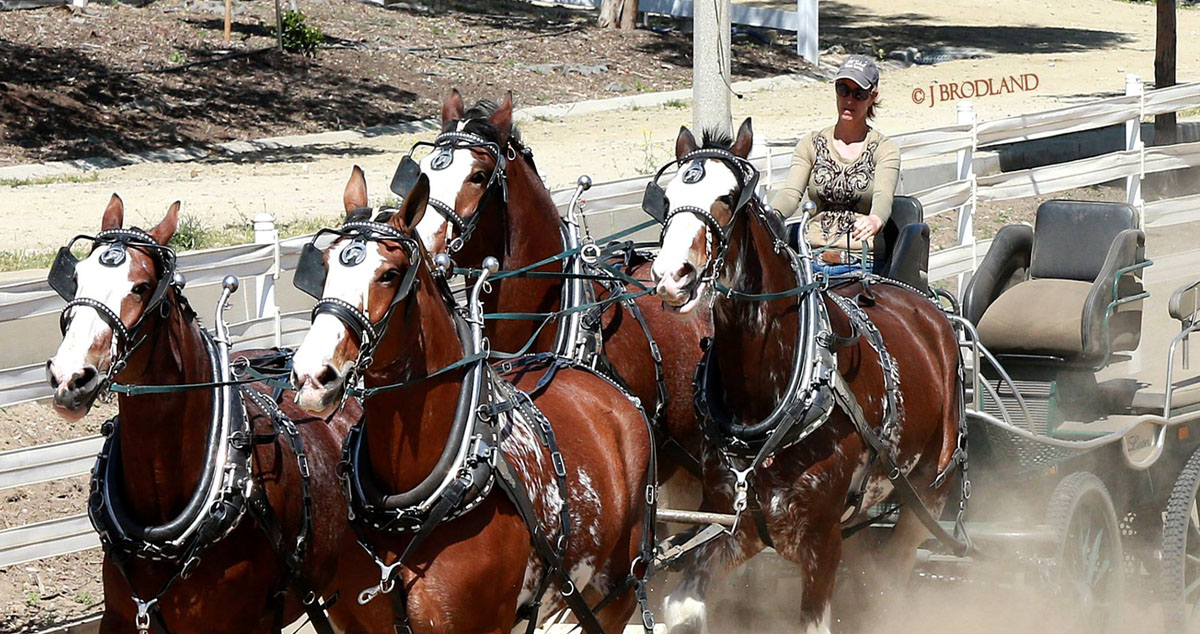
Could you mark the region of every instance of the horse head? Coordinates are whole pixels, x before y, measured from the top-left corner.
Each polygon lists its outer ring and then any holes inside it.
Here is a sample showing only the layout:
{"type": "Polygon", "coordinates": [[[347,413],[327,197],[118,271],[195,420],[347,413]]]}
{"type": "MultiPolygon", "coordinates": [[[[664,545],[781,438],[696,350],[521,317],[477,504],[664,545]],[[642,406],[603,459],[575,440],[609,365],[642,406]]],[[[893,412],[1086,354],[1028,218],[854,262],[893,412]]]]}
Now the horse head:
{"type": "MultiPolygon", "coordinates": [[[[442,132],[431,145],[433,150],[419,161],[419,171],[429,179],[430,191],[428,209],[435,213],[426,213],[415,229],[428,253],[456,252],[464,246],[471,234],[491,213],[490,209],[503,204],[507,197],[505,177],[506,161],[516,155],[509,145],[516,133],[512,123],[513,105],[510,92],[499,105],[483,99],[465,110],[461,94],[453,89],[442,108],[442,132]]],[[[398,194],[405,195],[402,185],[398,194]]]]}
{"type": "Polygon", "coordinates": [[[174,269],[174,253],[166,246],[176,231],[180,206],[178,200],[170,206],[163,220],[149,232],[123,228],[124,205],[120,197],[113,194],[103,215],[100,233],[95,236],[80,236],[71,242],[91,239],[92,251],[78,262],[68,246],[61,249],[51,273],[50,285],[69,302],[61,317],[63,340],[54,356],[47,361],[47,379],[54,392],[54,410],[64,418],[73,422],[85,416],[110,377],[121,373],[125,357],[139,342],[139,332],[147,319],[159,314],[156,309],[165,302],[174,269]]]}
{"type": "Polygon", "coordinates": [[[748,117],[741,125],[735,140],[723,139],[713,132],[705,132],[701,147],[689,129],[682,127],[676,141],[676,159],[679,169],[663,190],[655,181],[647,190],[647,203],[648,211],[664,222],[660,251],[651,269],[657,295],[665,306],[679,313],[688,313],[698,304],[710,287],[712,270],[723,255],[728,238],[727,233],[735,214],[753,194],[754,180],[748,173],[745,162],[753,143],[751,121],[748,117]],[[657,188],[657,195],[650,194],[657,188]]]}
{"type": "Polygon", "coordinates": [[[341,231],[326,230],[318,234],[333,233],[337,238],[321,252],[314,252],[318,259],[310,265],[323,268],[323,284],[311,327],[294,355],[293,382],[297,390],[296,402],[308,412],[326,416],[333,412],[345,394],[353,369],[366,370],[375,349],[385,335],[388,322],[393,311],[404,311],[408,303],[423,256],[419,242],[412,235],[425,213],[430,191],[428,178],[421,174],[397,213],[370,218],[365,179],[361,169],[355,165],[343,196],[347,217],[341,231]]]}

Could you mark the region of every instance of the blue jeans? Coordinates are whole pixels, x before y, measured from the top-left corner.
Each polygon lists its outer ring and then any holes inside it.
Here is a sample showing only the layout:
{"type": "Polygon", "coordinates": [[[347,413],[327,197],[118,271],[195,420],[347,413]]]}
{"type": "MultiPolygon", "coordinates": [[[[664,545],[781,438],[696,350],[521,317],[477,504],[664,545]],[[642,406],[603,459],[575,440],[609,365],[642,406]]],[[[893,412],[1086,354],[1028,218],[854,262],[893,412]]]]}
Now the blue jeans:
{"type": "Polygon", "coordinates": [[[836,276],[843,275],[862,270],[861,264],[826,264],[815,259],[812,263],[812,269],[814,273],[820,273],[829,276],[836,276]]]}

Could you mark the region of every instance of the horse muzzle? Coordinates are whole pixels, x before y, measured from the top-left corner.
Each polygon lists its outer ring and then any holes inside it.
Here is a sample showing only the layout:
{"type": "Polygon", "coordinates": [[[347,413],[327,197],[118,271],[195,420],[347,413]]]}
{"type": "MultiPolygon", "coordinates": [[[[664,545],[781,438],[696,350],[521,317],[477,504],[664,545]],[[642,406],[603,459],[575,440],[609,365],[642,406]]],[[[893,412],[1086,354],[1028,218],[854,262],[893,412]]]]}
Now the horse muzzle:
{"type": "Polygon", "coordinates": [[[340,372],[331,365],[326,364],[317,374],[293,372],[292,381],[296,389],[295,402],[299,407],[311,414],[321,417],[326,417],[333,413],[341,401],[346,388],[347,376],[345,372],[340,372]]]}
{"type": "Polygon", "coordinates": [[[56,413],[69,422],[77,421],[86,415],[95,399],[101,383],[100,373],[95,366],[87,365],[69,373],[55,367],[53,359],[47,361],[47,381],[54,390],[53,407],[56,413]]]}
{"type": "Polygon", "coordinates": [[[657,278],[655,289],[656,295],[662,302],[665,308],[674,312],[686,314],[693,309],[702,295],[702,285],[698,274],[695,268],[689,264],[686,264],[677,271],[660,277],[652,268],[652,274],[657,278]]]}

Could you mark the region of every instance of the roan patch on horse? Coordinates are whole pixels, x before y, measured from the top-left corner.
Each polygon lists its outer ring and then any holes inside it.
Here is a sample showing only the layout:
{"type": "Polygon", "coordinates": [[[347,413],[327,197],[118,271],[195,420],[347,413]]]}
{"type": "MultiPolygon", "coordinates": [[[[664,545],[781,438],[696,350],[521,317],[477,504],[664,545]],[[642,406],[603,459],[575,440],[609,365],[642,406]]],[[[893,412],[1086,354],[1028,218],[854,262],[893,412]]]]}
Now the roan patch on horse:
{"type": "MultiPolygon", "coordinates": [[[[335,598],[370,582],[375,566],[359,549],[344,515],[345,501],[334,477],[342,439],[358,412],[353,406],[328,422],[302,416],[285,390],[278,405],[266,386],[232,385],[227,344],[205,332],[182,293],[183,279],[175,270],[175,254],[167,245],[177,227],[178,202],[151,231],[123,227],[124,204],[115,194],[104,212],[100,233],[75,239],[92,242],[93,251],[80,261],[64,246],[50,274],[50,285],[69,302],[62,314],[64,341],[46,367],[57,413],[70,420],[80,420],[106,388],[118,392],[118,415],[101,428],[108,437],[94,474],[88,510],[105,550],[102,572],[105,596],[100,632],[276,632],[308,610],[319,632],[331,633],[321,605],[327,602],[333,623],[344,632],[375,632],[369,623],[391,620],[387,605],[362,606],[335,598]]],[[[245,369],[261,352],[240,356],[233,365],[245,369]]]]}
{"type": "Polygon", "coordinates": [[[633,613],[637,586],[625,582],[650,547],[646,495],[653,448],[643,412],[617,387],[583,368],[563,367],[541,389],[536,385],[542,373],[517,371],[511,384],[499,378],[485,359],[481,313],[477,300],[464,315],[454,304],[441,269],[434,270],[413,233],[427,210],[428,179],[419,176],[398,212],[371,215],[363,174],[356,166],[343,196],[348,219],[340,229],[321,232],[334,238],[328,248],[307,250],[300,265],[302,290],[319,294],[312,327],[297,353],[294,371],[302,405],[323,415],[333,411],[362,376],[365,419],[347,445],[343,471],[362,545],[375,556],[381,575],[358,598],[368,602],[385,593],[397,609],[396,629],[418,632],[508,632],[524,620],[532,632],[542,606],[557,609],[569,604],[590,631],[618,631],[633,613]],[[592,618],[580,598],[592,604],[607,594],[610,602],[592,618]]]}
{"type": "MultiPolygon", "coordinates": [[[[703,455],[705,486],[711,510],[740,515],[735,533],[694,550],[686,564],[685,583],[667,598],[664,617],[673,632],[705,630],[705,598],[713,582],[769,544],[800,568],[804,589],[795,606],[794,622],[806,631],[828,632],[835,577],[843,552],[843,530],[867,520],[870,507],[897,500],[904,504],[879,569],[895,571],[885,584],[906,580],[918,543],[941,530],[933,520],[944,504],[952,478],[945,477],[962,458],[962,400],[957,343],[947,317],[927,298],[886,280],[852,281],[830,289],[812,274],[808,250],[795,253],[787,246],[782,219],[747,193],[758,173],[746,159],[753,141],[748,118],[733,141],[708,133],[702,148],[685,127],[675,143],[679,170],[664,189],[656,181],[647,188],[646,210],[664,222],[661,250],[653,266],[658,296],[670,310],[687,314],[713,303],[714,335],[697,374],[697,399],[707,439],[703,455]]],[[[859,611],[877,606],[861,602],[852,609],[859,611]]]]}

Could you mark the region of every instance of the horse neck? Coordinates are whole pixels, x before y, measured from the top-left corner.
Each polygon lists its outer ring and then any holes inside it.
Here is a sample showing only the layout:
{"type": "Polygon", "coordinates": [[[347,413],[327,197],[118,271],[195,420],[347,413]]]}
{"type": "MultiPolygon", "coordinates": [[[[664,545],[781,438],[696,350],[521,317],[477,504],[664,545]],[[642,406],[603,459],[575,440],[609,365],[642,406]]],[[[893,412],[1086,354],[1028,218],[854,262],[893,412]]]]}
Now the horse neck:
{"type": "MultiPolygon", "coordinates": [[[[198,483],[207,457],[205,449],[213,412],[212,390],[207,389],[135,396],[121,395],[118,400],[120,424],[118,428],[126,498],[135,516],[148,523],[161,523],[173,518],[183,509],[198,483]]],[[[159,385],[209,382],[215,379],[198,324],[185,317],[176,302],[175,307],[164,320],[145,324],[151,333],[148,340],[129,359],[128,368],[118,379],[133,376],[127,383],[159,385]]]]}
{"type": "MultiPolygon", "coordinates": [[[[720,298],[713,307],[715,352],[726,394],[726,404],[732,412],[744,420],[758,420],[766,416],[784,396],[793,367],[799,329],[799,314],[796,297],[764,301],[754,301],[720,298]]],[[[789,290],[798,283],[786,253],[776,253],[772,234],[750,209],[734,220],[722,282],[733,289],[747,293],[773,293],[789,290]]]]}
{"type": "MultiPolygon", "coordinates": [[[[375,477],[392,491],[407,491],[419,484],[435,465],[448,441],[458,395],[463,383],[464,370],[457,370],[401,388],[375,394],[364,402],[364,435],[375,477]]],[[[419,286],[414,293],[415,305],[400,305],[393,313],[384,338],[375,354],[375,363],[364,379],[367,387],[396,384],[429,375],[463,358],[462,347],[451,315],[426,268],[418,273],[419,286]]]]}
{"type": "MultiPolygon", "coordinates": [[[[506,240],[510,251],[504,256],[503,269],[509,270],[526,266],[562,252],[561,220],[556,206],[537,173],[521,152],[517,159],[509,162],[507,173],[509,193],[506,240]]],[[[562,281],[553,279],[509,278],[496,282],[494,292],[487,295],[484,306],[487,312],[547,312],[557,309],[561,303],[562,281]]],[[[534,333],[538,324],[528,320],[495,320],[488,323],[488,337],[498,350],[513,351],[524,345],[534,333]]],[[[554,337],[554,327],[546,327],[540,334],[531,352],[550,350],[554,337]]],[[[542,270],[559,271],[562,263],[556,262],[545,266],[542,270]]],[[[504,241],[491,254],[503,253],[504,241]]]]}

